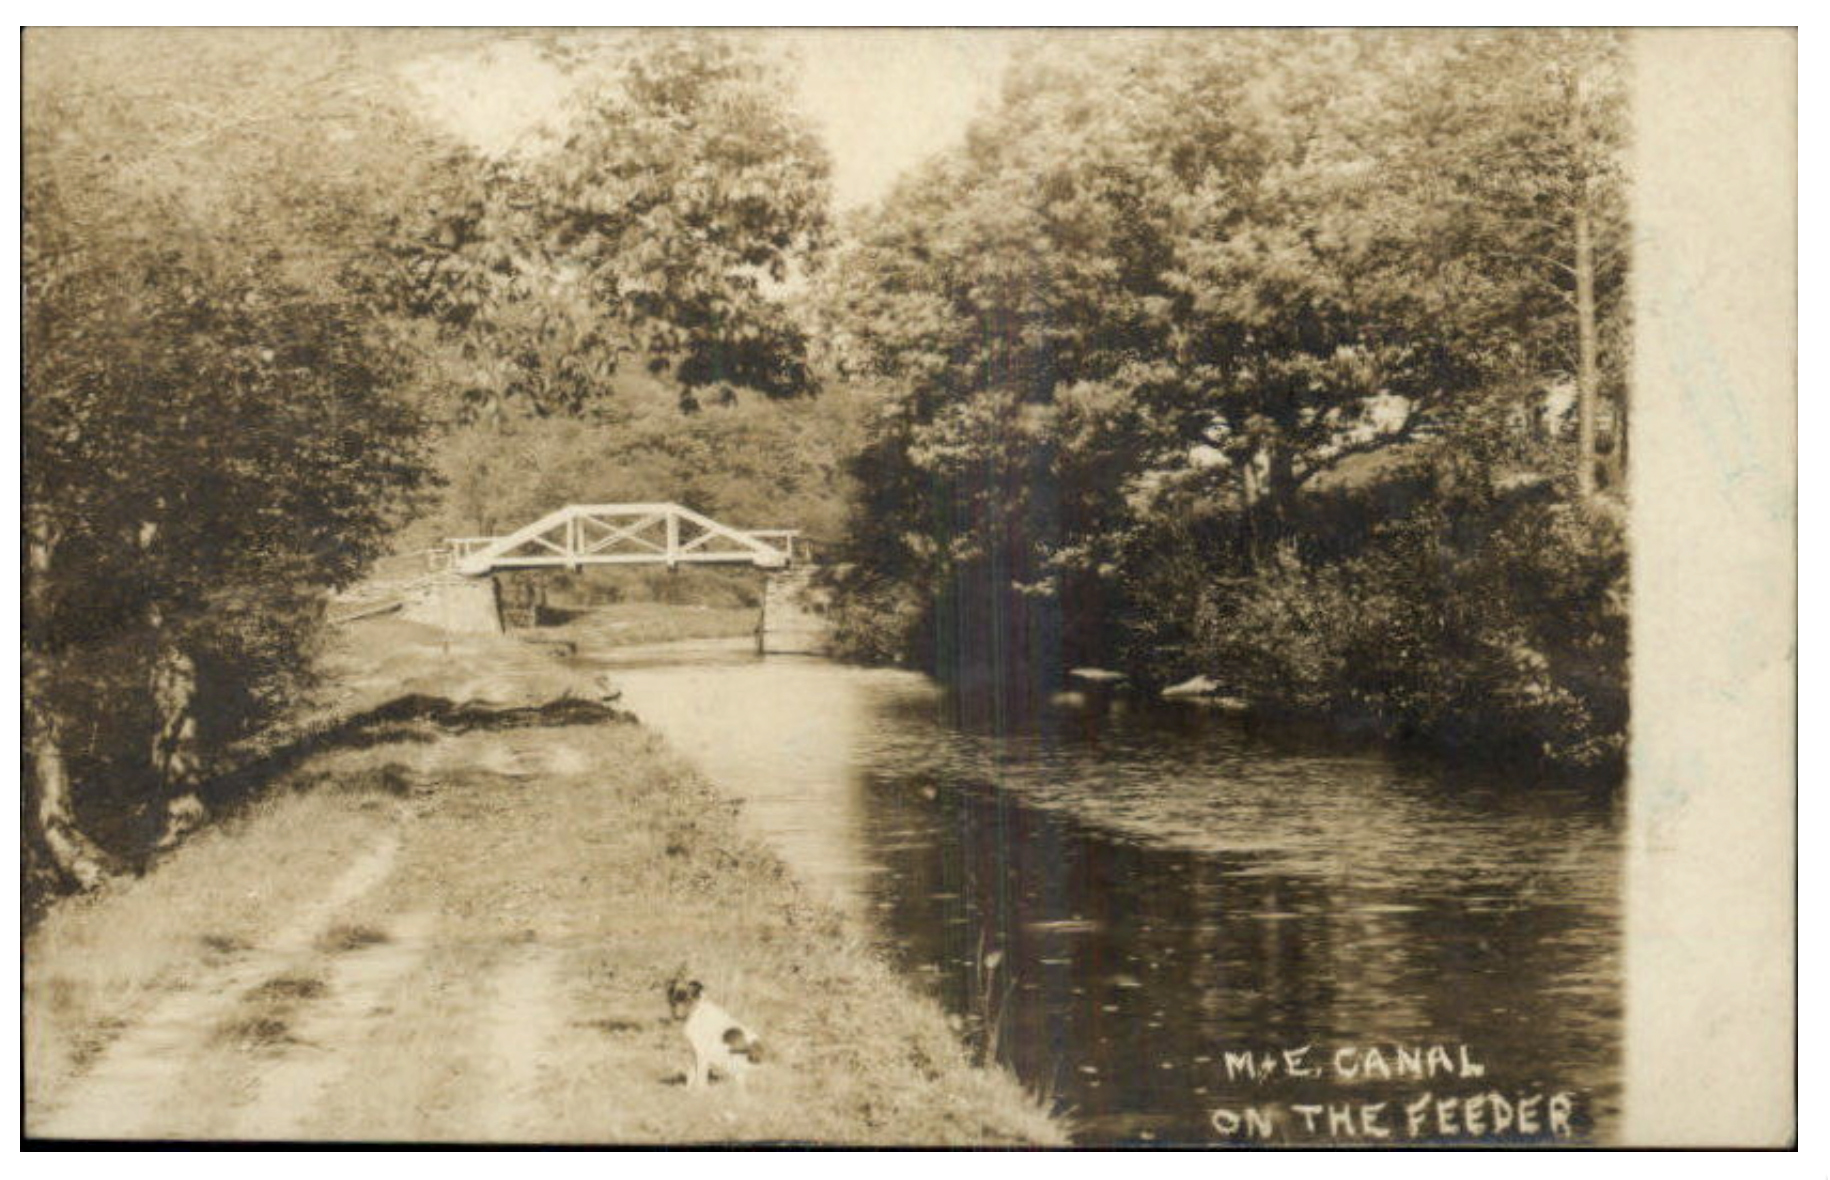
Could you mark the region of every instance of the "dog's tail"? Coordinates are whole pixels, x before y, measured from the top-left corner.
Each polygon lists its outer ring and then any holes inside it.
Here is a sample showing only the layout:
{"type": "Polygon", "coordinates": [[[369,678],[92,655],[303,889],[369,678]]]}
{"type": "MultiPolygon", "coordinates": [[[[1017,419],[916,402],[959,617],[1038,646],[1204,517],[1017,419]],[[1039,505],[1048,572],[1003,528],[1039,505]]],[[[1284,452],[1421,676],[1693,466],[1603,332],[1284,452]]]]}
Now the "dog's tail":
{"type": "Polygon", "coordinates": [[[752,1065],[761,1064],[765,1059],[765,1052],[761,1041],[751,1036],[743,1029],[733,1026],[725,1032],[723,1039],[727,1048],[732,1054],[745,1056],[752,1065]]]}

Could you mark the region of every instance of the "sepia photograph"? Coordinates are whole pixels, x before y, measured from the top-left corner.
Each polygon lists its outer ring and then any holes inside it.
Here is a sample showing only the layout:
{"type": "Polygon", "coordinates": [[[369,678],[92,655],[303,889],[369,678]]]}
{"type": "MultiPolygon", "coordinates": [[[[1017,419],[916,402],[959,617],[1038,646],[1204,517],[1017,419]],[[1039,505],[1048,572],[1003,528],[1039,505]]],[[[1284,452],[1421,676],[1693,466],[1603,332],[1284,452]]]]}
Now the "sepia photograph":
{"type": "Polygon", "coordinates": [[[1794,1007],[1795,71],[1792,32],[1610,29],[31,28],[21,33],[21,1111],[25,1144],[1342,1148],[1784,1147],[1795,1142],[1794,1007]],[[1749,274],[1703,266],[1663,175],[1710,179],[1688,119],[1704,60],[1727,95],[1776,95],[1793,126],[1716,125],[1737,179],[1749,274]],[[1728,1040],[1787,1057],[1762,1083],[1670,1065],[1728,1040]],[[1696,950],[1693,890],[1721,905],[1719,962],[1696,950]],[[1785,362],[1760,386],[1727,375],[1741,347],[1785,362]],[[1759,719],[1709,737],[1688,711],[1720,704],[1759,719]],[[1701,828],[1733,868],[1675,858],[1701,828]],[[1690,1113],[1721,1086],[1761,1115],[1690,1113]],[[1768,589],[1718,611],[1714,577],[1768,589]],[[1697,780],[1740,792],[1723,827],[1697,780]],[[1773,287],[1783,311],[1758,316],[1736,292],[1773,287]]]}

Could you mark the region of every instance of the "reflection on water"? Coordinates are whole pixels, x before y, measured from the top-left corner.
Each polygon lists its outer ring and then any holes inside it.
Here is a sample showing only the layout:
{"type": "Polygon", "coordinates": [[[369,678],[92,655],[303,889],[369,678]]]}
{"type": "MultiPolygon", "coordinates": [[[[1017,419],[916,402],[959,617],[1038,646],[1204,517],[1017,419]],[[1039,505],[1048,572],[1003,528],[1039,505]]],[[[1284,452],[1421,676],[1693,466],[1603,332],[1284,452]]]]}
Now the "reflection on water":
{"type": "MultiPolygon", "coordinates": [[[[1254,1105],[1276,1113],[1278,1142],[1326,1142],[1326,1110],[1304,1117],[1296,1104],[1388,1102],[1381,1118],[1404,1138],[1405,1106],[1421,1096],[1500,1094],[1507,1109],[1534,1093],[1572,1092],[1574,1130],[1606,1139],[1617,1101],[1620,818],[1614,805],[1577,792],[1446,772],[1440,766],[1378,754],[1325,752],[1253,736],[1240,721],[1189,704],[1060,709],[1019,733],[974,732],[950,719],[944,693],[919,675],[776,657],[763,661],[721,644],[626,652],[604,661],[632,709],[746,804],[746,814],[809,882],[868,919],[899,961],[984,1040],[977,1018],[996,1029],[996,1050],[1032,1088],[1058,1101],[1083,1141],[1218,1142],[1213,1111],[1254,1105]],[[1301,1063],[1325,1066],[1347,1045],[1346,1068],[1435,1044],[1484,1066],[1484,1077],[1297,1079],[1246,1080],[1224,1054],[1312,1047],[1301,1063]]],[[[1496,1107],[1488,1100],[1473,1113],[1491,1131],[1496,1107]]]]}

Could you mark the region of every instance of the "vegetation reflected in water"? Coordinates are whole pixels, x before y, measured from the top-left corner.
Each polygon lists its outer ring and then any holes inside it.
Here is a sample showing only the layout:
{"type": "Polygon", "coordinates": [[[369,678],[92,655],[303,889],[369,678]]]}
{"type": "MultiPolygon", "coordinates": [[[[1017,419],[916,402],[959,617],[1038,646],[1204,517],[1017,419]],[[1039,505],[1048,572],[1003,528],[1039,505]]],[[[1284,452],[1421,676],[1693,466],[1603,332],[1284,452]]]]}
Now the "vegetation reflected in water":
{"type": "Polygon", "coordinates": [[[615,668],[634,708],[739,795],[800,870],[868,914],[892,952],[958,1016],[963,1032],[1069,1111],[1081,1141],[1214,1142],[1214,1108],[1333,1101],[1393,1102],[1386,1120],[1402,1124],[1400,1105],[1426,1092],[1575,1093],[1574,1129],[1604,1137],[1618,1105],[1620,817],[1616,803],[1565,788],[1462,773],[1377,752],[1343,752],[1255,733],[1240,720],[1188,705],[1057,710],[1019,733],[977,731],[949,716],[946,696],[921,677],[802,661],[758,662],[708,648],[695,655],[635,655],[615,668]],[[1224,1053],[1313,1046],[1307,1061],[1324,1065],[1337,1048],[1466,1046],[1487,1071],[1481,1080],[1229,1081],[1224,1053]]]}

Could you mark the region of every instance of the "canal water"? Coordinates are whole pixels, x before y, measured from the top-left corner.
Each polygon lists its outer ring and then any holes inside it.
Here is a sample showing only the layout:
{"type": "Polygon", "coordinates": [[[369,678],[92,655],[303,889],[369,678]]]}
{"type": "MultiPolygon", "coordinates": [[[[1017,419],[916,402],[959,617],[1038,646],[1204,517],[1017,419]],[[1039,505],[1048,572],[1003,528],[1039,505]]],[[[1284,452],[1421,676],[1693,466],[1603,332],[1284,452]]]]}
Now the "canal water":
{"type": "Polygon", "coordinates": [[[1615,800],[1497,772],[1455,773],[1433,762],[1257,734],[1243,720],[1195,703],[1066,700],[1013,733],[960,722],[944,691],[920,675],[754,653],[729,641],[584,654],[625,691],[624,703],[744,804],[747,818],[818,892],[860,917],[911,979],[945,1004],[972,1050],[994,1055],[1069,1118],[1080,1143],[1338,1143],[1503,1140],[1606,1142],[1619,1110],[1622,807],[1615,800]]]}

